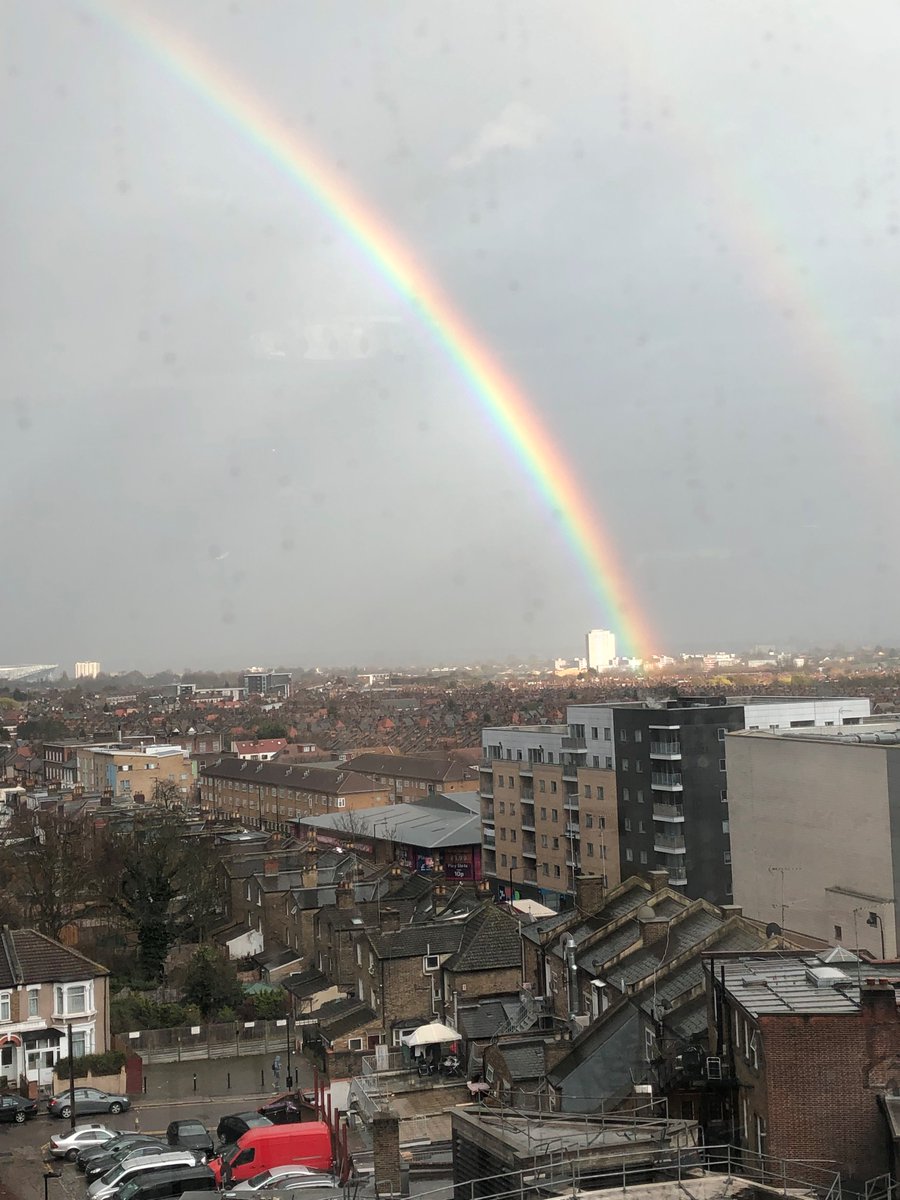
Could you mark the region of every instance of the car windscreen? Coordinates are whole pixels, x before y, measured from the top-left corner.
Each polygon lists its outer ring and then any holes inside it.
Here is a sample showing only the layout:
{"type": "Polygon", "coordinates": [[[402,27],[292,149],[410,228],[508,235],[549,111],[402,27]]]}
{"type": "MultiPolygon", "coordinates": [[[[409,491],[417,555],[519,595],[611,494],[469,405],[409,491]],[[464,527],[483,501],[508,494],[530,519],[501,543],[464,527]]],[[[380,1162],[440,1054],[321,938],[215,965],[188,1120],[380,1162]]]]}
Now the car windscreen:
{"type": "Polygon", "coordinates": [[[264,1171],[254,1176],[253,1176],[247,1181],[250,1188],[255,1189],[263,1186],[271,1177],[271,1173],[268,1171],[264,1171]]]}

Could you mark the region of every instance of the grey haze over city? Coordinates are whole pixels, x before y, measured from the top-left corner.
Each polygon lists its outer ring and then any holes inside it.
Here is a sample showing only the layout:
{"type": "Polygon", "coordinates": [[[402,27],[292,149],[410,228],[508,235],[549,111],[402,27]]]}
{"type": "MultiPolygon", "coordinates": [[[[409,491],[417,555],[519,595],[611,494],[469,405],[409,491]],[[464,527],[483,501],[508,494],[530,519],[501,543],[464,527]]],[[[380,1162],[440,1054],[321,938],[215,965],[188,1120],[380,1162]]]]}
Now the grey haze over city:
{"type": "Polygon", "coordinates": [[[900,226],[898,174],[900,13],[891,3],[577,3],[235,2],[4,0],[3,15],[2,425],[4,569],[0,661],[66,662],[89,657],[120,668],[272,662],[421,662],[580,653],[585,629],[620,623],[592,586],[565,536],[566,515],[548,502],[432,329],[306,189],[136,32],[141,11],[232,79],[333,169],[402,241],[540,413],[604,527],[657,651],[753,643],[900,640],[892,598],[900,585],[894,516],[898,422],[896,351],[900,226]]]}

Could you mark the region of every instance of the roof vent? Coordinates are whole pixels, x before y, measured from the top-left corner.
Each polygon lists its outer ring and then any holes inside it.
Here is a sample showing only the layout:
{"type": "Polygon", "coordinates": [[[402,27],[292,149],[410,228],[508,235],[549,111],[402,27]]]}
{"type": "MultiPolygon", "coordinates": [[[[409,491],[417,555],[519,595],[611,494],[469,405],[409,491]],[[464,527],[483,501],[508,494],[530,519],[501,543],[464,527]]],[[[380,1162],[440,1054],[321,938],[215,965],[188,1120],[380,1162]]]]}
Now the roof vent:
{"type": "Polygon", "coordinates": [[[830,966],[808,967],[806,973],[807,981],[813,986],[819,988],[835,987],[850,982],[849,977],[838,968],[830,966]]]}
{"type": "Polygon", "coordinates": [[[818,960],[824,964],[832,965],[837,964],[854,964],[860,961],[858,957],[850,951],[839,945],[821,952],[816,956],[818,960]]]}
{"type": "Polygon", "coordinates": [[[764,976],[756,975],[742,977],[741,984],[744,988],[756,989],[769,987],[769,980],[764,976]]]}

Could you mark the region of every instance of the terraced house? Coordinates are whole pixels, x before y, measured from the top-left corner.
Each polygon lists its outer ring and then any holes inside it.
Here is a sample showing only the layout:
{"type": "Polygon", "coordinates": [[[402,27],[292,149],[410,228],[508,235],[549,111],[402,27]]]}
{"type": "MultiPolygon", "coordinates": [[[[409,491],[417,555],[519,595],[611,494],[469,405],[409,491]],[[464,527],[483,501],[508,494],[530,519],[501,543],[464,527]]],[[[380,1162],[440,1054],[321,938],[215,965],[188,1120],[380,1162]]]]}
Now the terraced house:
{"type": "Polygon", "coordinates": [[[25,1084],[32,1095],[51,1088],[56,1060],[67,1055],[68,1026],[72,1028],[72,1045],[74,1056],[105,1052],[109,1047],[108,970],[76,951],[33,929],[11,929],[5,925],[0,933],[0,1077],[10,1089],[25,1084]]]}

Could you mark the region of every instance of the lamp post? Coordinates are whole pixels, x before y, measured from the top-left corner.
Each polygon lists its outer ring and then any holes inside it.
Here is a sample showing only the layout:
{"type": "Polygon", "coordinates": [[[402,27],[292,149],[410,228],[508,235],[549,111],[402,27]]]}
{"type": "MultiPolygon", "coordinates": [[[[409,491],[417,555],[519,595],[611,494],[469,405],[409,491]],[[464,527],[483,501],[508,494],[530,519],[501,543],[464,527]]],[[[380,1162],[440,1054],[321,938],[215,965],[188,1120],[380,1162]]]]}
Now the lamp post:
{"type": "MultiPolygon", "coordinates": [[[[286,1049],[287,1063],[286,1086],[289,1092],[293,1085],[292,1062],[291,1056],[292,1052],[291,1039],[291,1011],[289,1011],[286,1018],[286,1049]]],[[[291,1010],[293,1007],[293,997],[291,1003],[291,1010]]]]}
{"type": "Polygon", "coordinates": [[[881,946],[881,955],[882,961],[886,958],[885,947],[885,939],[883,919],[876,911],[870,911],[866,920],[866,923],[869,927],[878,928],[880,932],[881,946]]]}
{"type": "Polygon", "coordinates": [[[66,1022],[67,1038],[68,1067],[69,1079],[69,1089],[70,1129],[74,1132],[76,1125],[75,1102],[75,1074],[73,1052],[73,1036],[72,1021],[66,1022]]]}

